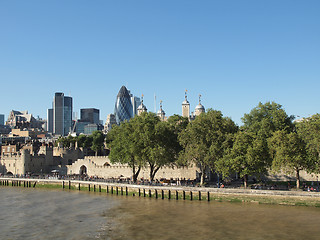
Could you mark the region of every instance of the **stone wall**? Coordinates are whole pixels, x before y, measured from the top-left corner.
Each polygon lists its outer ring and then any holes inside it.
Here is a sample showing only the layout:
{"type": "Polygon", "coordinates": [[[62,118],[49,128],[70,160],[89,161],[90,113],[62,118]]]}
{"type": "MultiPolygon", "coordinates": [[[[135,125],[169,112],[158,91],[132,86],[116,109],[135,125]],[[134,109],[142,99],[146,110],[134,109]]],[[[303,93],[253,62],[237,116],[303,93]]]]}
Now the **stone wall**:
{"type": "MultiPolygon", "coordinates": [[[[74,163],[70,166],[67,166],[68,170],[68,174],[80,174],[81,169],[85,168],[88,176],[94,176],[104,178],[116,178],[120,177],[131,178],[132,176],[132,169],[128,165],[118,164],[111,164],[109,157],[86,157],[83,159],[79,159],[74,163]]],[[[196,167],[182,168],[173,167],[175,168],[166,167],[162,167],[156,174],[155,179],[159,179],[163,178],[170,179],[170,178],[177,179],[175,178],[195,179],[200,170],[196,167]]],[[[144,168],[140,171],[139,178],[149,179],[149,168],[144,168]]]]}

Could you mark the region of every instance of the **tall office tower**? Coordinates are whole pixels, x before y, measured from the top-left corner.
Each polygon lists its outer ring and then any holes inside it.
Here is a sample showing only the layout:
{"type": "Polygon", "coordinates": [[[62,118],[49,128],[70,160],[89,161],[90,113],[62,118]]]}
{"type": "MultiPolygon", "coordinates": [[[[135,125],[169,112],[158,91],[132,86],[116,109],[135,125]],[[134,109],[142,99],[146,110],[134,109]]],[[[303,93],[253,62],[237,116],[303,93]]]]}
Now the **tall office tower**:
{"type": "Polygon", "coordinates": [[[138,111],[137,110],[141,103],[140,98],[132,95],[131,93],[131,100],[133,108],[133,116],[137,115],[138,113],[138,111]]]}
{"type": "Polygon", "coordinates": [[[105,134],[106,133],[111,130],[113,125],[117,124],[116,119],[114,114],[111,114],[107,115],[107,117],[104,127],[105,134]]]}
{"type": "Polygon", "coordinates": [[[0,125],[4,125],[4,114],[0,114],[0,125]]]}
{"type": "Polygon", "coordinates": [[[130,96],[129,92],[125,86],[122,86],[117,96],[115,105],[114,116],[115,114],[117,124],[120,124],[122,121],[127,120],[128,120],[133,117],[133,108],[131,100],[131,96],[130,96]]]}
{"type": "Polygon", "coordinates": [[[51,133],[53,133],[53,109],[47,109],[47,131],[51,133]]]}
{"type": "Polygon", "coordinates": [[[99,110],[94,108],[87,108],[85,109],[80,109],[80,117],[81,121],[86,122],[87,122],[95,124],[100,124],[100,121],[99,110]]]}
{"type": "Polygon", "coordinates": [[[53,104],[53,133],[55,134],[64,136],[71,132],[72,128],[72,97],[68,97],[64,96],[64,93],[57,92],[54,97],[53,104]]]}

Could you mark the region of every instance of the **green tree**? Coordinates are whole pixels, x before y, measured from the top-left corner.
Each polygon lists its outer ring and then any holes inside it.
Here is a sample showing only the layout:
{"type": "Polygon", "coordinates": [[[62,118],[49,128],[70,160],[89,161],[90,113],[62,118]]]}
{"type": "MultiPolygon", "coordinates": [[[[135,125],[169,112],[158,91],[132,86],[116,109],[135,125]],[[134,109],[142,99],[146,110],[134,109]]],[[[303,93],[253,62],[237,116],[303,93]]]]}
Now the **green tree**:
{"type": "Polygon", "coordinates": [[[296,176],[296,186],[298,190],[300,187],[300,171],[303,170],[310,172],[313,170],[314,164],[312,160],[308,157],[305,143],[299,135],[298,133],[294,132],[288,133],[282,130],[283,131],[276,131],[273,135],[269,140],[270,151],[273,159],[272,166],[272,170],[278,172],[282,171],[288,173],[295,172],[296,176]]]}
{"type": "Polygon", "coordinates": [[[179,140],[184,149],[180,155],[180,161],[188,165],[189,164],[194,163],[199,166],[201,173],[201,177],[200,184],[203,185],[207,170],[214,171],[216,162],[223,157],[225,152],[232,144],[232,135],[239,129],[230,118],[224,117],[220,111],[209,109],[207,113],[203,113],[196,117],[196,119],[190,123],[185,130],[180,133],[179,140]]]}
{"type": "Polygon", "coordinates": [[[106,137],[107,146],[110,148],[110,152],[109,157],[112,163],[119,162],[117,163],[127,164],[131,167],[132,171],[132,178],[133,182],[136,182],[141,169],[142,165],[140,154],[142,150],[141,144],[139,140],[139,135],[135,132],[134,119],[130,119],[130,122],[122,122],[119,126],[115,125],[112,128],[108,133],[106,137]]]}
{"type": "Polygon", "coordinates": [[[314,172],[319,173],[320,153],[320,114],[316,114],[312,116],[301,121],[297,123],[296,124],[296,130],[306,143],[306,146],[309,158],[311,158],[315,165],[314,172]]]}
{"type": "Polygon", "coordinates": [[[82,134],[83,135],[79,135],[77,138],[78,147],[80,147],[84,148],[86,139],[87,138],[86,135],[82,134]]]}
{"type": "Polygon", "coordinates": [[[59,137],[57,140],[55,145],[57,146],[57,143],[62,143],[62,146],[66,148],[71,146],[72,145],[74,146],[76,141],[76,137],[73,137],[70,135],[66,137],[59,137]]]}
{"type": "Polygon", "coordinates": [[[253,175],[265,173],[267,172],[266,165],[267,165],[266,160],[264,153],[268,149],[266,140],[253,134],[241,131],[240,131],[235,134],[234,143],[232,147],[227,152],[224,157],[217,161],[216,166],[218,172],[222,173],[223,177],[225,178],[229,176],[233,173],[239,173],[240,177],[244,179],[244,187],[247,188],[248,184],[248,176],[253,175]]]}
{"type": "Polygon", "coordinates": [[[134,118],[135,133],[139,139],[139,146],[142,146],[140,154],[141,159],[144,165],[149,167],[150,171],[150,176],[149,174],[150,181],[153,181],[156,174],[160,168],[164,166],[170,165],[176,160],[178,156],[179,146],[177,142],[177,137],[174,133],[175,128],[170,123],[166,122],[161,122],[159,118],[153,113],[142,113],[141,115],[134,118]]]}
{"type": "Polygon", "coordinates": [[[281,105],[274,102],[268,102],[264,104],[260,102],[257,107],[251,110],[250,114],[244,114],[244,117],[242,119],[243,125],[242,127],[245,131],[253,133],[267,138],[272,136],[273,132],[280,130],[284,130],[288,132],[292,131],[294,127],[292,120],[295,118],[292,116],[288,116],[284,109],[283,109],[281,105]]]}
{"type": "Polygon", "coordinates": [[[101,152],[104,148],[104,141],[105,137],[103,133],[101,132],[103,131],[94,131],[91,136],[92,136],[92,144],[91,148],[94,152],[95,150],[95,154],[97,157],[100,152],[101,154],[101,152]]]}
{"type": "MultiPolygon", "coordinates": [[[[246,157],[244,159],[250,160],[251,163],[257,167],[257,171],[250,171],[245,167],[242,169],[247,169],[244,173],[247,171],[248,174],[240,174],[244,177],[245,185],[248,178],[248,175],[253,174],[266,172],[271,167],[273,158],[270,154],[268,142],[268,138],[272,137],[272,136],[275,131],[282,130],[288,133],[292,132],[294,128],[294,125],[292,121],[294,117],[292,116],[288,116],[284,109],[283,109],[281,105],[274,102],[266,102],[264,105],[260,102],[257,107],[251,110],[249,114],[244,114],[243,119],[242,117],[243,125],[241,128],[242,131],[248,133],[251,137],[246,136],[253,139],[250,147],[247,143],[249,152],[246,153],[246,157]],[[251,160],[248,155],[248,154],[251,155],[251,160]],[[255,159],[253,157],[256,155],[255,159]]],[[[235,149],[233,153],[237,155],[237,150],[235,149]]]]}

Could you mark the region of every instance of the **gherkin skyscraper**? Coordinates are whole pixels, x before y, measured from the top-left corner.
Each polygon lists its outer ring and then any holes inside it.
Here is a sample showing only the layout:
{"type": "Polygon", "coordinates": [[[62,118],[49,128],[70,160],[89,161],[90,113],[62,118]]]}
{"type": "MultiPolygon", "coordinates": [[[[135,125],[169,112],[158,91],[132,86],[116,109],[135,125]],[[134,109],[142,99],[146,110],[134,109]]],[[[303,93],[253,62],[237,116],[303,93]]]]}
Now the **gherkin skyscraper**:
{"type": "Polygon", "coordinates": [[[133,106],[131,101],[131,97],[129,93],[129,92],[125,86],[122,86],[117,96],[116,102],[115,105],[114,116],[115,114],[117,124],[119,124],[123,121],[128,120],[133,117],[133,106]]]}

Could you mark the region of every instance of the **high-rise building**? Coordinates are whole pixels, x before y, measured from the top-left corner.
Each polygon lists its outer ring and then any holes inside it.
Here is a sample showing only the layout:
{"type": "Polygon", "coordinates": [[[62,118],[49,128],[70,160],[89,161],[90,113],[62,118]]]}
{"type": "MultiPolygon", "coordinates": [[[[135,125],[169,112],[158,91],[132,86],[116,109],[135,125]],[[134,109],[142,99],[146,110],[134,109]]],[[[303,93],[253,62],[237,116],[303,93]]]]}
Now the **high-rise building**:
{"type": "Polygon", "coordinates": [[[132,95],[131,93],[131,100],[133,108],[133,116],[137,115],[138,113],[138,111],[137,110],[141,103],[140,98],[132,95]]]}
{"type": "Polygon", "coordinates": [[[94,108],[87,108],[85,109],[80,109],[80,117],[81,121],[86,122],[88,122],[94,124],[100,124],[100,121],[99,110],[94,108]]]}
{"type": "Polygon", "coordinates": [[[53,109],[47,109],[47,131],[51,133],[53,133],[53,109]]]}
{"type": "Polygon", "coordinates": [[[106,133],[111,130],[112,126],[116,124],[117,124],[116,119],[114,114],[109,114],[107,117],[104,127],[104,129],[105,133],[106,133]]]}
{"type": "Polygon", "coordinates": [[[122,86],[117,96],[115,105],[114,116],[115,114],[117,124],[119,124],[123,121],[128,120],[133,117],[133,106],[131,101],[131,97],[129,92],[125,86],[122,86]]]}
{"type": "Polygon", "coordinates": [[[56,92],[54,98],[53,103],[53,107],[52,109],[48,109],[48,130],[51,127],[53,133],[59,135],[65,136],[66,135],[72,130],[72,97],[70,97],[64,96],[64,93],[58,92],[56,92]]]}
{"type": "Polygon", "coordinates": [[[0,114],[0,125],[4,125],[4,114],[0,114]]]}

